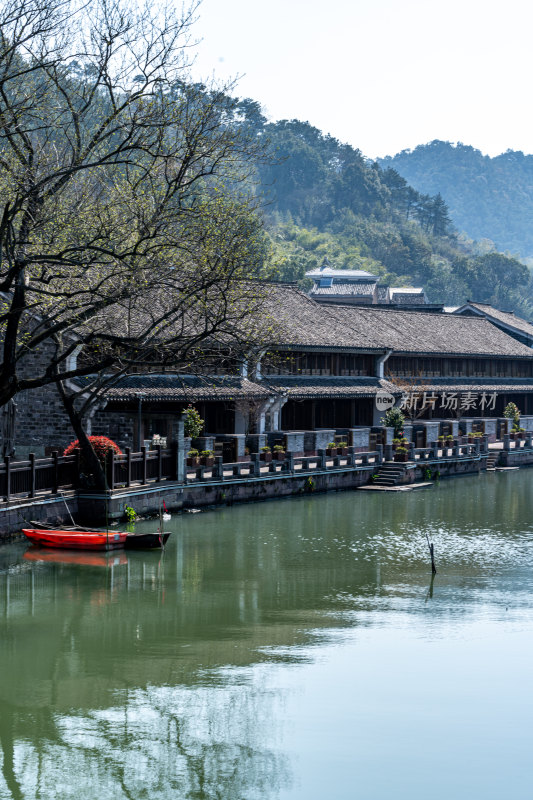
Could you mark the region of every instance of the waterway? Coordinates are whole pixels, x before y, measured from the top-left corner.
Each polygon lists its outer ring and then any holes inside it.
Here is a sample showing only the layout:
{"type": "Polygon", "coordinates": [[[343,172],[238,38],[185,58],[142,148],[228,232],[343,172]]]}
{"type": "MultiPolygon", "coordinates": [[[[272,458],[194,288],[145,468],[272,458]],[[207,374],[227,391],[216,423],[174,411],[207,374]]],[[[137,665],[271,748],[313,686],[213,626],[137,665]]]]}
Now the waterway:
{"type": "MultiPolygon", "coordinates": [[[[20,541],[0,549],[0,799],[153,800],[394,800],[530,799],[533,702],[533,522],[531,492],[533,470],[447,480],[429,490],[407,493],[350,492],[252,504],[176,516],[167,525],[174,531],[165,552],[132,552],[88,557],[85,564],[42,559],[20,541]],[[438,573],[432,582],[425,534],[435,543],[438,573]]],[[[137,529],[152,529],[154,523],[142,522],[137,529]]]]}

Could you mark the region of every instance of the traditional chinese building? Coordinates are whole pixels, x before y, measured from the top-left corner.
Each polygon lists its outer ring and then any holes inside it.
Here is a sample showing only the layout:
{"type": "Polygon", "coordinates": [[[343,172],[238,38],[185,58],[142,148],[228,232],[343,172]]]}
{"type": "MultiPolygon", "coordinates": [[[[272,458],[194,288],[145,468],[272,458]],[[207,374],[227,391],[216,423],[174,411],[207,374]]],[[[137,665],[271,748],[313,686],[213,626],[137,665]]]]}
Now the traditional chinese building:
{"type": "MultiPolygon", "coordinates": [[[[420,419],[471,417],[501,417],[508,402],[513,401],[524,415],[533,415],[533,350],[484,314],[450,314],[400,310],[392,306],[323,304],[289,284],[265,285],[265,300],[261,312],[265,333],[260,345],[256,337],[240,358],[226,358],[221,350],[217,363],[198,364],[196,373],[154,367],[149,371],[124,377],[108,390],[87,421],[88,432],[109,435],[122,446],[136,447],[156,435],[172,439],[183,407],[194,404],[206,422],[206,433],[219,437],[272,430],[311,431],[322,428],[341,431],[348,428],[378,426],[383,414],[376,404],[377,394],[390,393],[397,404],[403,401],[409,416],[420,419]]],[[[20,452],[30,449],[41,454],[45,448],[63,448],[73,437],[54,387],[50,387],[18,400],[20,404],[14,441],[20,452]],[[42,408],[45,402],[47,424],[43,424],[42,408]]]]}
{"type": "Polygon", "coordinates": [[[429,304],[424,288],[418,287],[391,287],[381,283],[379,277],[363,270],[334,269],[326,256],[322,264],[319,268],[307,272],[306,277],[313,280],[313,285],[309,293],[312,298],[321,303],[341,305],[377,305],[392,306],[398,309],[411,310],[442,311],[442,304],[429,304]]]}
{"type": "Polygon", "coordinates": [[[270,344],[259,352],[251,352],[248,358],[234,368],[234,374],[204,376],[166,373],[129,376],[107,392],[107,406],[94,417],[93,430],[137,443],[138,413],[142,416],[141,438],[149,438],[152,434],[171,435],[173,421],[185,405],[193,402],[205,419],[207,431],[214,434],[247,433],[256,430],[290,430],[341,429],[379,424],[382,415],[375,403],[377,392],[390,392],[398,403],[417,397],[412,414],[420,419],[501,416],[506,404],[513,400],[524,414],[533,414],[533,351],[480,316],[427,313],[351,305],[322,305],[291,285],[274,284],[269,287],[265,313],[277,321],[270,344]]]}

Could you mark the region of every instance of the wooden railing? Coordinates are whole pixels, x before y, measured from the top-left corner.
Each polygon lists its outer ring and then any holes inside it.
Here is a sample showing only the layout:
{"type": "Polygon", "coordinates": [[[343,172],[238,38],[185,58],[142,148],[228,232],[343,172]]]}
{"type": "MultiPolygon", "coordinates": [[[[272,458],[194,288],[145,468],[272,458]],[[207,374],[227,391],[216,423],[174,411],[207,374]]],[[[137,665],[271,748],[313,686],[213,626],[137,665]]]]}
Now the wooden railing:
{"type": "Polygon", "coordinates": [[[56,451],[48,458],[37,459],[34,454],[29,453],[28,460],[20,461],[13,461],[8,455],[0,465],[0,495],[6,502],[15,497],[22,498],[26,497],[33,498],[44,493],[57,494],[59,490],[65,490],[77,488],[79,484],[80,466],[79,450],[76,454],[60,457],[56,451]]]}
{"type": "Polygon", "coordinates": [[[179,474],[178,453],[177,444],[169,449],[162,449],[159,445],[153,451],[149,451],[144,447],[138,452],[132,452],[130,448],[126,448],[124,455],[117,455],[111,451],[108,456],[106,475],[109,489],[113,490],[117,488],[128,488],[135,485],[143,485],[155,482],[161,482],[165,480],[177,480],[179,474]]]}
{"type": "MultiPolygon", "coordinates": [[[[0,464],[0,496],[4,501],[56,494],[61,490],[72,490],[80,487],[80,454],[77,450],[73,455],[61,456],[55,451],[51,457],[38,459],[31,452],[26,461],[14,461],[8,456],[0,464]]],[[[111,454],[108,460],[106,474],[109,488],[128,487],[167,480],[176,480],[178,475],[177,448],[165,450],[158,447],[153,451],[147,451],[145,447],[138,453],[132,453],[128,447],[124,455],[111,454]]]]}

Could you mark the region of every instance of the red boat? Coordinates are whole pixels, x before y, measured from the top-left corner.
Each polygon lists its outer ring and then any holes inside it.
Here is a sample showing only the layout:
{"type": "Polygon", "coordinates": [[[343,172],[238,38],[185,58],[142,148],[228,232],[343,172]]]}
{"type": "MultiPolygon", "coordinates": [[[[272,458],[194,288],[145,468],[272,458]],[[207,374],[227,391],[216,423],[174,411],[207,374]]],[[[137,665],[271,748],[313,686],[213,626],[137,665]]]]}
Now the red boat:
{"type": "Polygon", "coordinates": [[[23,534],[31,541],[36,544],[52,548],[94,550],[110,550],[124,547],[128,535],[127,532],[83,532],[37,529],[22,529],[23,534]]]}

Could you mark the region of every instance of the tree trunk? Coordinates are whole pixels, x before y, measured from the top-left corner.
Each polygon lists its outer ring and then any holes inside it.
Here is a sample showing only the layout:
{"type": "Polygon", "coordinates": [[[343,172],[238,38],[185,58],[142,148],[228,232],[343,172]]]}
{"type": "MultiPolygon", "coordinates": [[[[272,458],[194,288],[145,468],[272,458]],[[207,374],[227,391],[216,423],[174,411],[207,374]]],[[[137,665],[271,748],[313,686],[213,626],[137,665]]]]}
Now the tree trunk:
{"type": "Polygon", "coordinates": [[[79,443],[83,459],[88,467],[95,483],[95,488],[106,491],[108,487],[105,471],[92,446],[83,426],[82,420],[75,408],[73,398],[66,394],[63,384],[60,380],[57,385],[64,407],[69,417],[73,429],[79,443]]]}

